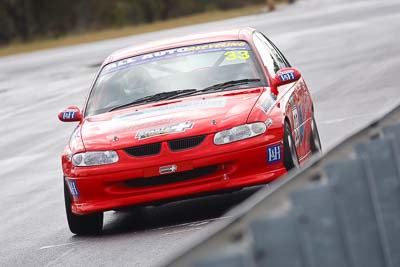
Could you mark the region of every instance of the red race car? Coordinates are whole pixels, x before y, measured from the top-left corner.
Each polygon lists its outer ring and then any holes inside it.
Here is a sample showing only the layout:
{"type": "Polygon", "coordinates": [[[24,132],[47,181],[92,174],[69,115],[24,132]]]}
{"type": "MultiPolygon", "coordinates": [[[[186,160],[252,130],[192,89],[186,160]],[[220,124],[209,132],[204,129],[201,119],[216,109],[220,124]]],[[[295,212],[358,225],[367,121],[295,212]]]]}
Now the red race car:
{"type": "Polygon", "coordinates": [[[103,224],[103,212],[135,205],[143,205],[196,196],[200,194],[267,183],[276,179],[302,163],[314,153],[319,153],[321,149],[317,128],[313,115],[313,103],[306,85],[299,72],[291,66],[284,56],[272,42],[260,32],[250,28],[236,30],[195,35],[125,49],[115,52],[104,61],[92,86],[83,109],[72,106],[60,112],[58,116],[62,122],[79,122],[62,155],[66,212],[70,230],[76,234],[92,234],[101,232],[103,224]]]}

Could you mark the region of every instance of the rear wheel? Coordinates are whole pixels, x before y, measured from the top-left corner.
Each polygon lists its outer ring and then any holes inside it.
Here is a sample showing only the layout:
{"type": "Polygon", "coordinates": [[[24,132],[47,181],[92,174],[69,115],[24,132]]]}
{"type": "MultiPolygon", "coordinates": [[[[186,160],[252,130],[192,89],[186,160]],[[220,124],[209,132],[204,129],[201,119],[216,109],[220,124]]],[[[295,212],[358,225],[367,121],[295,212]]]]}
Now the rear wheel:
{"type": "Polygon", "coordinates": [[[310,139],[311,137],[310,144],[312,154],[320,154],[322,151],[322,149],[319,134],[316,123],[314,117],[313,117],[311,125],[311,134],[310,139]]]}
{"type": "Polygon", "coordinates": [[[69,190],[64,181],[64,195],[66,212],[69,228],[71,232],[77,235],[93,235],[101,233],[103,225],[103,212],[86,215],[76,215],[72,213],[71,206],[72,199],[69,190]]]}
{"type": "Polygon", "coordinates": [[[299,162],[297,153],[295,143],[292,136],[291,131],[290,125],[286,122],[285,121],[284,128],[284,141],[283,139],[284,145],[284,164],[286,168],[288,171],[294,168],[298,168],[299,166],[299,162]]]}

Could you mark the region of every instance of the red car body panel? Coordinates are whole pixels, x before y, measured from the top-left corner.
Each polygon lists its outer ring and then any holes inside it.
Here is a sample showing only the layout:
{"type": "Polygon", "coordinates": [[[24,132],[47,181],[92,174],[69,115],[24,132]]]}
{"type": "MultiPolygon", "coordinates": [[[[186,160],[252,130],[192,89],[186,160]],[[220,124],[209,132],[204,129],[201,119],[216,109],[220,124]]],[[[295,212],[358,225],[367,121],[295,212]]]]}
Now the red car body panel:
{"type": "Polygon", "coordinates": [[[131,138],[133,134],[139,130],[170,123],[191,121],[195,127],[182,133],[175,133],[173,137],[176,139],[195,135],[213,133],[239,125],[246,123],[248,115],[264,88],[255,88],[250,90],[239,90],[231,92],[217,93],[171,100],[160,103],[154,103],[146,105],[137,106],[109,113],[104,113],[88,119],[82,124],[81,131],[86,150],[99,150],[116,149],[156,142],[164,141],[171,138],[168,134],[141,140],[131,138]],[[217,123],[210,128],[210,118],[213,118],[217,123]],[[117,133],[119,141],[113,143],[113,138],[117,133]],[[194,105],[198,109],[191,109],[194,105]],[[190,105],[190,110],[185,106],[190,105]]]}
{"type": "MultiPolygon", "coordinates": [[[[311,155],[310,143],[311,121],[313,114],[311,98],[303,78],[296,82],[276,88],[265,87],[219,92],[164,101],[117,110],[81,119],[62,155],[62,166],[65,180],[75,182],[79,195],[73,197],[72,210],[75,214],[86,214],[99,211],[104,211],[144,203],[149,203],[204,193],[267,183],[285,174],[283,141],[285,119],[289,121],[301,164],[311,155]],[[268,123],[268,130],[262,135],[224,145],[215,145],[213,141],[215,133],[243,124],[260,121],[268,123]],[[116,150],[120,160],[113,164],[85,167],[76,167],[71,162],[72,155],[80,151],[116,150]],[[137,138],[143,129],[188,122],[190,126],[179,132],[149,137],[137,138]],[[204,136],[204,140],[192,148],[179,151],[173,151],[169,142],[195,136],[204,136]],[[133,156],[127,153],[128,148],[147,145],[159,143],[161,147],[159,154],[147,156],[133,156]],[[262,107],[263,100],[274,90],[279,91],[276,102],[267,113],[262,107]],[[163,179],[171,179],[170,174],[160,175],[160,167],[174,165],[176,182],[163,183],[163,179]],[[275,162],[268,162],[268,150],[275,146],[279,146],[282,156],[275,162]],[[192,179],[180,179],[186,175],[190,176],[195,172],[202,174],[192,179]]],[[[129,57],[150,52],[188,45],[225,40],[245,40],[250,44],[260,63],[260,56],[252,41],[253,29],[247,28],[225,32],[193,36],[121,50],[108,57],[102,65],[129,57]]],[[[272,76],[263,68],[264,75],[271,85],[272,76]]]]}

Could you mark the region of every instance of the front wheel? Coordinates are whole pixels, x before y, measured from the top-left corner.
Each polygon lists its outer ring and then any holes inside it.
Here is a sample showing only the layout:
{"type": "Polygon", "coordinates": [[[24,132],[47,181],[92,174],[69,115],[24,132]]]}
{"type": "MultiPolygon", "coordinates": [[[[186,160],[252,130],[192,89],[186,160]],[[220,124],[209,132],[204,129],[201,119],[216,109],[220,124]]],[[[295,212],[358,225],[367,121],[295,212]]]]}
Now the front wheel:
{"type": "Polygon", "coordinates": [[[284,128],[284,141],[283,139],[284,147],[284,165],[288,171],[294,168],[298,168],[299,166],[299,162],[297,153],[295,143],[292,136],[291,131],[290,125],[286,122],[285,121],[284,128]]]}
{"type": "Polygon", "coordinates": [[[71,201],[72,203],[71,195],[67,186],[64,181],[64,195],[66,212],[69,228],[71,232],[77,235],[93,235],[101,233],[103,225],[103,214],[102,212],[86,215],[77,215],[72,212],[71,207],[71,201]]]}

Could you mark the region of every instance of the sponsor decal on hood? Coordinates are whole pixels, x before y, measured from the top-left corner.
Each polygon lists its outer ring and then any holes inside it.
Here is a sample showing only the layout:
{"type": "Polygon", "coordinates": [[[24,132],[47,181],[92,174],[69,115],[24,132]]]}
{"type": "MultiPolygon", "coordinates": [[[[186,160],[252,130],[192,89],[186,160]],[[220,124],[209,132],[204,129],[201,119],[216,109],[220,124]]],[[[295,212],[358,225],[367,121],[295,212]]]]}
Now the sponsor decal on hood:
{"type": "Polygon", "coordinates": [[[140,140],[157,136],[169,134],[184,132],[188,129],[192,128],[194,124],[192,122],[188,121],[186,122],[182,122],[174,124],[159,126],[138,131],[136,135],[136,138],[140,140]]]}

